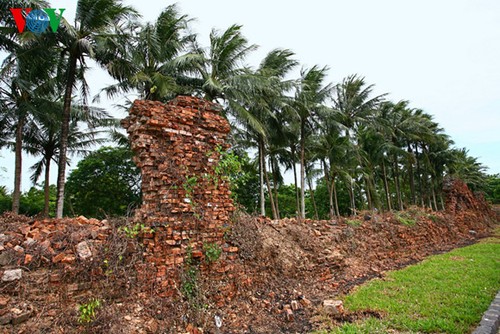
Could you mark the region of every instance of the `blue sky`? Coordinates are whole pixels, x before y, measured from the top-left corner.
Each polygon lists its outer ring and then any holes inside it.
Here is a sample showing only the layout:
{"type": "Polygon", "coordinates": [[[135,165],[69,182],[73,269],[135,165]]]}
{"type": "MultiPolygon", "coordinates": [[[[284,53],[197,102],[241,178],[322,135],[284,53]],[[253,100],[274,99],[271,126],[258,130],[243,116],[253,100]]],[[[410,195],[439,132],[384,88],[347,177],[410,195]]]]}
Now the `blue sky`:
{"type": "MultiPolygon", "coordinates": [[[[318,0],[300,1],[266,0],[243,1],[213,0],[209,1],[187,0],[178,2],[181,11],[196,19],[192,26],[194,31],[199,33],[202,45],[208,45],[208,34],[212,28],[224,29],[234,23],[242,24],[245,36],[260,47],[248,60],[248,64],[256,66],[269,50],[279,47],[292,49],[303,66],[326,65],[330,67],[330,82],[338,83],[345,76],[356,73],[365,77],[367,82],[375,85],[375,93],[389,93],[389,99],[396,101],[403,99],[411,101],[411,107],[423,109],[435,118],[456,143],[456,147],[467,147],[472,155],[489,168],[489,173],[500,173],[500,0],[464,0],[416,1],[384,0],[322,1],[318,0]]],[[[154,20],[161,10],[173,2],[128,0],[124,2],[137,8],[145,20],[154,20]]],[[[7,172],[0,171],[0,183],[12,190],[13,155],[3,149],[0,159],[0,166],[7,168],[7,172]]],[[[88,80],[94,93],[113,80],[100,70],[94,70],[88,80]]],[[[68,20],[74,15],[76,1],[58,0],[51,2],[54,7],[66,8],[65,16],[68,20]]],[[[26,158],[23,189],[30,187],[27,168],[34,161],[26,158]]],[[[104,99],[100,105],[112,109],[113,104],[122,103],[123,99],[108,101],[104,99]]],[[[123,113],[116,112],[117,116],[124,117],[123,113]]]]}

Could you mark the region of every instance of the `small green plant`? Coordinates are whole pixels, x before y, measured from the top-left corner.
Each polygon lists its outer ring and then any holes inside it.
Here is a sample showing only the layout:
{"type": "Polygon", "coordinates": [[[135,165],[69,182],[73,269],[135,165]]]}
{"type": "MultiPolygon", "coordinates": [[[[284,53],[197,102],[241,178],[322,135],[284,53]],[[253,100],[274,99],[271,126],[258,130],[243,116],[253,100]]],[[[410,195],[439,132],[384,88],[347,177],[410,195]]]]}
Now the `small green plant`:
{"type": "Polygon", "coordinates": [[[217,176],[220,177],[229,179],[230,176],[238,173],[241,169],[241,164],[238,158],[233,152],[224,151],[221,146],[217,146],[216,150],[220,157],[219,163],[215,166],[214,171],[217,176]]]}
{"type": "Polygon", "coordinates": [[[198,292],[198,286],[197,282],[198,270],[194,263],[192,252],[192,248],[188,247],[186,251],[185,268],[182,277],[181,292],[185,298],[191,301],[197,296],[198,292]]]}
{"type": "Polygon", "coordinates": [[[355,219],[351,219],[353,220],[346,220],[346,224],[350,226],[357,227],[362,225],[362,221],[355,219]]]}
{"type": "Polygon", "coordinates": [[[416,224],[416,220],[412,217],[409,215],[405,213],[397,213],[396,215],[395,213],[395,218],[402,224],[406,226],[413,226],[416,224]]]}
{"type": "Polygon", "coordinates": [[[113,272],[113,271],[109,266],[109,261],[108,259],[104,259],[103,263],[104,275],[107,276],[111,275],[113,272]]]}
{"type": "Polygon", "coordinates": [[[219,156],[219,161],[214,167],[214,175],[209,175],[207,174],[203,177],[213,180],[215,187],[218,187],[220,181],[230,181],[236,177],[241,170],[241,164],[238,158],[238,156],[231,152],[226,151],[219,145],[215,148],[215,152],[208,152],[206,157],[219,156]]]}
{"type": "Polygon", "coordinates": [[[186,197],[190,199],[192,199],[193,191],[194,193],[194,188],[196,187],[198,179],[196,176],[191,176],[186,179],[182,186],[186,193],[186,197]]]}
{"type": "Polygon", "coordinates": [[[136,223],[136,224],[130,227],[126,226],[123,226],[118,229],[123,232],[124,232],[127,237],[130,238],[135,238],[141,233],[154,233],[154,229],[147,227],[143,224],[139,223],[136,223]]]}
{"type": "Polygon", "coordinates": [[[89,323],[94,320],[96,313],[97,309],[101,307],[101,302],[98,298],[93,298],[88,302],[79,306],[79,317],[78,322],[83,323],[89,323]]]}
{"type": "Polygon", "coordinates": [[[431,221],[435,223],[438,222],[439,222],[439,217],[433,214],[428,214],[427,216],[431,221]]]}
{"type": "Polygon", "coordinates": [[[222,253],[222,250],[220,246],[216,243],[207,243],[203,245],[203,249],[205,252],[205,261],[210,264],[216,262],[220,257],[222,253]]]}
{"type": "Polygon", "coordinates": [[[222,229],[223,235],[223,239],[225,240],[229,240],[230,236],[231,236],[232,230],[231,226],[224,226],[222,229]]]}

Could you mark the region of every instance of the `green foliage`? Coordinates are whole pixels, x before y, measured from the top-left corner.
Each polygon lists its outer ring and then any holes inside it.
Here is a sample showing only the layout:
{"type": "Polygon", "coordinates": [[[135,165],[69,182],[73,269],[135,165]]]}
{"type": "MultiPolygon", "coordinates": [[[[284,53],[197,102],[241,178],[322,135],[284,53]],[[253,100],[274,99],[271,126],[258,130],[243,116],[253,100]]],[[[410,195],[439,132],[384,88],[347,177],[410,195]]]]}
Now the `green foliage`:
{"type": "Polygon", "coordinates": [[[12,197],[8,194],[6,189],[5,186],[0,186],[0,213],[2,213],[11,210],[12,206],[12,197]]]}
{"type": "MultiPolygon", "coordinates": [[[[284,218],[287,217],[289,218],[297,216],[297,208],[296,191],[294,185],[280,185],[278,193],[278,201],[279,205],[280,217],[284,218]]],[[[269,197],[266,191],[266,207],[267,215],[271,216],[271,209],[269,197]]],[[[306,196],[306,204],[307,212],[310,213],[309,209],[311,208],[309,196],[306,196]]]]}
{"type": "Polygon", "coordinates": [[[346,224],[353,227],[358,227],[362,225],[362,221],[356,219],[348,220],[350,219],[346,220],[346,224]]]}
{"type": "MultiPolygon", "coordinates": [[[[239,184],[232,182],[237,180],[240,174],[241,170],[241,164],[238,157],[235,153],[223,150],[221,146],[217,146],[214,152],[208,152],[207,155],[208,158],[213,158],[218,159],[218,163],[214,167],[214,175],[206,174],[204,177],[214,183],[215,187],[217,188],[221,182],[230,182],[232,190],[237,188],[239,184]]],[[[233,199],[235,199],[235,193],[233,193],[233,199]]]]}
{"type": "MultiPolygon", "coordinates": [[[[34,216],[42,212],[44,208],[44,190],[36,187],[31,187],[28,191],[21,194],[20,203],[20,208],[19,213],[29,216],[34,216]]],[[[6,192],[5,187],[0,187],[0,213],[11,210],[12,206],[12,196],[6,192]]],[[[49,188],[49,213],[50,217],[54,217],[55,213],[56,189],[55,185],[51,185],[49,188]]]]}
{"type": "Polygon", "coordinates": [[[154,233],[154,229],[145,226],[144,224],[140,223],[135,223],[137,224],[130,226],[132,227],[124,226],[123,226],[118,229],[123,232],[129,238],[136,238],[139,234],[144,233],[154,233]]]}
{"type": "Polygon", "coordinates": [[[251,162],[246,152],[238,152],[238,158],[241,167],[238,173],[232,176],[231,177],[231,190],[233,194],[233,199],[249,213],[254,213],[258,211],[259,197],[259,179],[258,172],[254,163],[251,162]]]}
{"type": "Polygon", "coordinates": [[[210,264],[216,262],[220,257],[222,253],[222,250],[220,246],[216,243],[207,243],[203,245],[203,249],[205,252],[205,261],[210,264]]]}
{"type": "Polygon", "coordinates": [[[487,177],[486,184],[487,182],[486,189],[486,199],[492,203],[495,204],[500,204],[500,174],[496,174],[494,175],[490,175],[487,177]]]}
{"type": "Polygon", "coordinates": [[[25,214],[31,216],[35,215],[43,211],[44,205],[44,195],[43,190],[38,189],[32,186],[29,191],[22,194],[20,202],[20,213],[25,214]]]}
{"type": "Polygon", "coordinates": [[[390,332],[421,333],[438,333],[461,334],[470,333],[472,327],[478,324],[484,311],[488,308],[497,291],[500,281],[498,255],[500,251],[500,244],[494,237],[480,243],[468,247],[457,249],[449,253],[431,257],[421,263],[390,273],[383,280],[374,280],[362,286],[353,293],[345,298],[345,305],[348,311],[373,310],[379,311],[384,315],[382,319],[369,319],[356,323],[343,325],[331,333],[386,333],[390,332]]]}
{"type": "Polygon", "coordinates": [[[78,321],[81,323],[89,323],[94,320],[96,313],[97,309],[101,307],[101,302],[99,299],[95,298],[93,299],[92,299],[88,302],[79,306],[79,316],[78,321]]]}
{"type": "Polygon", "coordinates": [[[414,226],[416,223],[415,217],[408,213],[405,212],[395,213],[395,218],[402,224],[406,226],[414,226]]]}
{"type": "MultiPolygon", "coordinates": [[[[43,212],[44,206],[44,193],[43,189],[39,189],[35,187],[31,187],[29,191],[22,194],[20,201],[20,213],[30,216],[33,216],[43,212]]],[[[56,189],[56,185],[51,185],[49,188],[49,213],[50,217],[54,217],[55,215],[56,189]]]]}
{"type": "Polygon", "coordinates": [[[219,156],[219,160],[218,164],[214,167],[214,172],[217,179],[217,185],[220,179],[226,181],[230,181],[236,177],[241,170],[241,164],[238,157],[235,153],[226,151],[219,146],[217,146],[216,151],[219,156]]]}
{"type": "Polygon", "coordinates": [[[187,300],[191,301],[195,299],[198,295],[198,269],[194,262],[192,254],[192,248],[188,246],[186,253],[185,263],[185,267],[181,279],[181,293],[187,300]]]}
{"type": "Polygon", "coordinates": [[[133,153],[127,148],[117,147],[118,148],[107,147],[103,147],[89,155],[78,163],[77,168],[71,171],[66,186],[66,197],[68,204],[67,208],[71,209],[71,213],[77,215],[84,215],[90,217],[102,218],[108,215],[124,215],[128,214],[131,207],[137,206],[140,202],[140,173],[132,160],[133,153]]]}
{"type": "MultiPolygon", "coordinates": [[[[329,219],[329,195],[327,186],[326,186],[324,178],[318,180],[314,194],[317,206],[319,218],[322,219],[329,219]]],[[[340,214],[344,215],[348,215],[350,213],[349,206],[349,196],[347,190],[343,181],[337,179],[336,183],[337,187],[337,194],[340,214]]],[[[306,203],[306,208],[309,213],[314,213],[312,203],[306,203]]]]}
{"type": "Polygon", "coordinates": [[[182,186],[186,193],[186,197],[190,199],[192,199],[193,194],[194,190],[198,183],[198,179],[197,177],[193,175],[193,176],[187,178],[183,184],[182,185],[182,186]]]}

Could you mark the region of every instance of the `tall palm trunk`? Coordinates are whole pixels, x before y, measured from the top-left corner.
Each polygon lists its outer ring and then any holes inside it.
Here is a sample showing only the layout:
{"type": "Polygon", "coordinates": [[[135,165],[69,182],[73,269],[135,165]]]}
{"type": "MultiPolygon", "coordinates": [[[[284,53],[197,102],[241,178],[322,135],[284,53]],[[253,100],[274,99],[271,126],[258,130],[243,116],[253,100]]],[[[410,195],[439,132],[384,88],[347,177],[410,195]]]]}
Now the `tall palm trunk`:
{"type": "Polygon", "coordinates": [[[300,198],[298,186],[297,171],[296,165],[296,161],[295,157],[296,157],[295,147],[293,145],[289,148],[291,149],[292,159],[292,167],[294,176],[294,180],[296,199],[296,213],[297,217],[299,216],[300,208],[300,198]]]}
{"type": "Polygon", "coordinates": [[[367,176],[365,176],[363,177],[365,181],[366,193],[368,205],[369,210],[373,210],[373,204],[371,192],[370,187],[369,180],[367,176]]]}
{"type": "Polygon", "coordinates": [[[348,187],[347,186],[350,199],[351,215],[355,215],[354,216],[357,214],[355,202],[354,192],[354,188],[353,184],[354,180],[352,179],[350,180],[350,184],[348,187]]]}
{"type": "Polygon", "coordinates": [[[396,155],[394,155],[393,170],[395,180],[396,192],[397,199],[398,203],[398,208],[399,210],[403,210],[403,204],[400,186],[399,171],[399,169],[396,155]]]}
{"type": "Polygon", "coordinates": [[[268,191],[270,202],[271,207],[272,211],[273,219],[278,219],[276,208],[275,206],[273,193],[270,183],[268,174],[265,169],[264,172],[266,184],[268,191]]]}
{"type": "Polygon", "coordinates": [[[441,192],[439,195],[439,199],[441,207],[442,212],[443,211],[445,210],[445,206],[443,196],[441,192]]]}
{"type": "Polygon", "coordinates": [[[434,210],[437,211],[439,210],[438,206],[436,193],[435,188],[436,181],[435,183],[435,177],[431,176],[431,177],[432,195],[434,207],[434,210]]]}
{"type": "Polygon", "coordinates": [[[301,119],[301,125],[300,152],[300,174],[301,196],[300,201],[301,199],[301,205],[299,218],[304,220],[305,216],[305,120],[301,119]]]}
{"type": "Polygon", "coordinates": [[[50,167],[51,157],[49,156],[50,157],[45,157],[45,170],[44,191],[44,207],[43,214],[44,218],[48,218],[49,216],[50,191],[50,167]]]}
{"type": "Polygon", "coordinates": [[[314,194],[314,190],[312,186],[312,182],[308,168],[306,168],[306,177],[309,189],[311,195],[311,199],[313,206],[316,220],[319,220],[319,216],[315,199],[314,194]]]}
{"type": "Polygon", "coordinates": [[[263,157],[262,146],[259,139],[258,150],[259,166],[260,194],[260,200],[261,216],[266,216],[265,203],[264,180],[264,170],[265,170],[263,157]]]}
{"type": "Polygon", "coordinates": [[[421,171],[420,158],[418,153],[417,146],[416,148],[416,152],[417,170],[417,181],[419,189],[420,197],[420,206],[422,207],[426,206],[424,204],[424,188],[422,182],[422,175],[421,171]]]}
{"type": "Polygon", "coordinates": [[[23,134],[23,130],[25,122],[25,116],[23,115],[19,117],[19,118],[16,130],[15,149],[15,166],[14,185],[14,189],[12,198],[12,212],[18,215],[20,206],[21,186],[22,164],[22,150],[23,134]]]}
{"type": "Polygon", "coordinates": [[[409,142],[407,146],[408,148],[408,152],[410,155],[408,161],[408,167],[409,179],[411,196],[411,200],[413,205],[417,205],[416,204],[415,184],[414,179],[413,161],[412,159],[414,155],[413,154],[412,148],[410,143],[409,142]]]}
{"type": "Polygon", "coordinates": [[[275,166],[274,163],[271,162],[270,164],[273,177],[273,181],[274,197],[274,201],[277,218],[275,219],[280,219],[279,201],[278,196],[278,184],[277,175],[276,171],[274,167],[275,166]]]}
{"type": "Polygon", "coordinates": [[[387,203],[388,211],[392,211],[392,206],[390,192],[388,181],[386,168],[384,160],[382,160],[382,164],[383,172],[384,183],[386,198],[387,203]]]}
{"type": "MultiPolygon", "coordinates": [[[[337,217],[340,218],[340,214],[339,207],[337,191],[335,180],[336,180],[336,176],[335,173],[332,177],[332,184],[331,186],[334,198],[335,208],[337,217]]],[[[331,198],[331,193],[330,196],[331,198]]]]}
{"type": "Polygon", "coordinates": [[[265,156],[265,149],[264,142],[262,139],[260,142],[261,151],[262,155],[261,160],[262,158],[262,164],[263,170],[262,168],[262,173],[264,176],[266,185],[268,190],[268,194],[272,211],[273,219],[278,219],[277,216],[276,208],[274,202],[274,198],[273,193],[271,188],[268,174],[266,169],[265,156]]]}
{"type": "Polygon", "coordinates": [[[330,183],[329,175],[330,175],[328,167],[325,160],[323,158],[322,162],[324,170],[324,176],[325,182],[329,196],[329,218],[333,220],[335,215],[334,210],[334,206],[332,193],[333,193],[331,184],[330,183]]]}
{"type": "Polygon", "coordinates": [[[264,170],[263,170],[265,181],[266,179],[267,192],[269,195],[269,201],[271,204],[271,211],[273,215],[273,219],[278,219],[278,215],[276,212],[276,206],[274,206],[274,200],[273,191],[271,188],[271,184],[269,181],[269,176],[266,169],[265,152],[264,142],[262,142],[262,151],[264,154],[262,155],[264,160],[262,165],[264,166],[264,170]]]}
{"type": "Polygon", "coordinates": [[[67,153],[69,129],[71,107],[73,86],[74,86],[76,75],[77,58],[74,56],[70,56],[68,74],[64,97],[63,114],[61,128],[60,154],[58,164],[57,193],[56,214],[56,218],[62,218],[64,207],[65,185],[65,173],[67,161],[67,153]]]}

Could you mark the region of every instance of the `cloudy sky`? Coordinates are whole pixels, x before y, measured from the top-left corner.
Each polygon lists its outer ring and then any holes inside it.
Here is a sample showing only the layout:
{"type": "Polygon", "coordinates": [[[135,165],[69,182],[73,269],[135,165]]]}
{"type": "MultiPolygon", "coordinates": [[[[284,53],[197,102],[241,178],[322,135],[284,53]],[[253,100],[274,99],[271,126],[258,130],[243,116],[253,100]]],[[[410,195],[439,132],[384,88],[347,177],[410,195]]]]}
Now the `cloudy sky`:
{"type": "MultiPolygon", "coordinates": [[[[365,77],[367,82],[375,85],[375,93],[388,93],[391,100],[409,100],[412,107],[424,109],[427,113],[432,114],[459,147],[467,147],[472,155],[489,168],[489,173],[500,173],[500,0],[442,0],[438,1],[366,0],[311,0],[307,1],[261,0],[246,1],[212,0],[186,0],[177,2],[182,12],[196,19],[191,28],[200,35],[202,45],[208,45],[208,34],[212,28],[223,29],[234,23],[242,24],[245,37],[261,47],[247,60],[249,65],[256,66],[268,51],[278,47],[292,49],[303,66],[326,65],[330,67],[330,82],[338,83],[345,76],[356,73],[365,77]]],[[[174,2],[126,0],[125,3],[132,5],[143,15],[143,20],[153,21],[162,9],[174,2]]],[[[12,190],[13,156],[3,149],[0,162],[8,171],[0,171],[0,183],[12,190]]],[[[98,69],[88,78],[94,93],[112,80],[98,69]]],[[[53,7],[66,8],[65,18],[69,20],[74,16],[76,0],[52,0],[53,7]]],[[[113,101],[102,100],[101,105],[110,109],[114,103],[121,103],[124,99],[113,101]]],[[[24,172],[23,189],[29,188],[28,172],[24,172]]],[[[25,170],[33,161],[26,159],[25,170]]]]}

